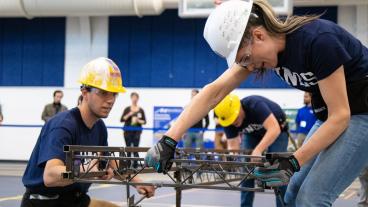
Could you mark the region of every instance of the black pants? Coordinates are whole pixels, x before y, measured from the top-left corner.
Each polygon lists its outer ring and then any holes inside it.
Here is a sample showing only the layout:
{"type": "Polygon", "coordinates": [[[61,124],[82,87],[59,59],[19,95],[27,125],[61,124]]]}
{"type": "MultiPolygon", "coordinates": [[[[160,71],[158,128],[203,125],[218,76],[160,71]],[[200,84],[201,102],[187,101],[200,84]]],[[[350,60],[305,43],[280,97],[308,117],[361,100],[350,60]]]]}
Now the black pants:
{"type": "MultiPolygon", "coordinates": [[[[125,142],[127,147],[137,147],[139,146],[140,138],[142,131],[124,131],[124,136],[125,142]]],[[[137,161],[134,161],[133,167],[136,168],[138,165],[137,161]]],[[[134,152],[134,157],[139,157],[138,152],[134,152]]],[[[127,155],[129,158],[131,155],[131,153],[128,152],[127,155]]]]}
{"type": "MultiPolygon", "coordinates": [[[[30,199],[31,194],[38,194],[32,192],[32,193],[27,189],[23,196],[22,202],[21,203],[21,207],[88,207],[90,203],[90,198],[86,193],[70,192],[69,192],[65,194],[59,194],[58,198],[48,200],[34,199],[30,199]]],[[[48,197],[53,197],[56,195],[48,195],[48,197]]]]}

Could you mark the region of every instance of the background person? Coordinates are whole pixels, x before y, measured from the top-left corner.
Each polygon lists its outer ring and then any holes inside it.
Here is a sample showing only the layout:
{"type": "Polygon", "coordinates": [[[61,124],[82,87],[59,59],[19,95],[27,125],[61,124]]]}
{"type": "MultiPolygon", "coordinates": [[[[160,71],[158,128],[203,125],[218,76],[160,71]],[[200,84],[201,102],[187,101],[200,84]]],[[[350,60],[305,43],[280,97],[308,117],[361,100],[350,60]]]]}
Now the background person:
{"type": "MultiPolygon", "coordinates": [[[[135,92],[132,92],[130,96],[131,100],[131,105],[125,108],[121,117],[120,121],[124,123],[124,127],[127,127],[128,129],[124,131],[123,135],[124,135],[125,142],[127,147],[138,147],[139,145],[141,135],[142,131],[141,127],[146,124],[146,119],[144,110],[138,104],[139,98],[139,94],[135,92]]],[[[133,167],[137,167],[137,161],[133,161],[133,167]]],[[[139,157],[139,156],[138,152],[134,152],[134,157],[139,157]]],[[[127,153],[127,156],[130,157],[132,153],[127,153]]]]}
{"type": "Polygon", "coordinates": [[[313,126],[317,119],[314,114],[313,111],[311,104],[311,93],[305,91],[303,101],[304,103],[304,107],[300,108],[297,113],[295,120],[296,126],[296,132],[297,146],[299,149],[302,145],[306,137],[310,130],[313,126]]]}
{"type": "MultiPolygon", "coordinates": [[[[208,127],[210,123],[209,122],[209,117],[207,113],[203,118],[192,126],[189,131],[184,134],[184,147],[187,148],[192,148],[193,144],[194,142],[195,144],[194,148],[203,148],[204,146],[204,132],[208,127]]],[[[195,89],[194,88],[191,92],[191,99],[193,99],[199,92],[199,90],[195,89]]]]}
{"type": "MultiPolygon", "coordinates": [[[[285,113],[278,104],[264,97],[255,95],[248,96],[240,100],[238,96],[233,94],[230,94],[223,99],[214,109],[215,112],[219,118],[219,122],[224,128],[225,133],[228,140],[228,148],[231,150],[240,150],[240,140],[244,141],[245,150],[252,150],[251,156],[260,156],[265,152],[286,152],[288,143],[288,130],[285,113]]],[[[254,192],[241,191],[241,207],[249,207],[253,206],[254,192]]],[[[254,179],[251,180],[247,180],[242,183],[242,187],[254,188],[254,179]]],[[[285,195],[286,188],[285,186],[281,188],[281,196],[285,195]]],[[[277,206],[282,206],[282,205],[277,197],[276,200],[277,206]]]]}
{"type": "Polygon", "coordinates": [[[0,103],[0,126],[2,124],[4,117],[3,118],[2,107],[0,103]]]}
{"type": "Polygon", "coordinates": [[[55,115],[60,112],[66,111],[67,109],[67,107],[60,103],[63,97],[63,92],[60,90],[55,90],[53,94],[53,103],[47,104],[44,108],[41,118],[46,122],[55,115]]]}

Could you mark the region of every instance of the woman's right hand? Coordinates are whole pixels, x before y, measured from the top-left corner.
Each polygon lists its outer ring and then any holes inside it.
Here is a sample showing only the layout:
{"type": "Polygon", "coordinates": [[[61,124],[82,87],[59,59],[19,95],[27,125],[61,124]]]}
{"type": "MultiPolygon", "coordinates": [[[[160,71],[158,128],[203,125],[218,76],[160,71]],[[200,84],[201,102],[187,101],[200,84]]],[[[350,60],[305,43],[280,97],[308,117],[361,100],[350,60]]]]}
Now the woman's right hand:
{"type": "Polygon", "coordinates": [[[135,115],[134,117],[132,117],[131,123],[132,125],[136,125],[138,123],[138,119],[135,115]]]}

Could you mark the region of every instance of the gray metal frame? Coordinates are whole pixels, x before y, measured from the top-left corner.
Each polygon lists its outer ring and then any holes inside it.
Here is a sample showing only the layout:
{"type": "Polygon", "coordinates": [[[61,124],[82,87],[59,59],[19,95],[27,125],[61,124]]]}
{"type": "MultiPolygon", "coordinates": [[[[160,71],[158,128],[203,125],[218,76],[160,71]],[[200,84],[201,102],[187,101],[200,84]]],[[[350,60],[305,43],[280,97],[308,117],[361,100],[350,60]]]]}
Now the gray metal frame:
{"type": "MultiPolygon", "coordinates": [[[[274,155],[260,156],[251,156],[249,150],[235,150],[177,149],[175,158],[171,160],[173,162],[173,166],[170,171],[166,174],[172,182],[133,182],[132,179],[138,175],[144,173],[155,173],[154,169],[143,166],[144,158],[131,157],[127,157],[127,153],[138,152],[145,152],[150,148],[134,147],[113,147],[91,146],[67,145],[63,147],[66,154],[66,172],[62,174],[64,179],[70,179],[76,182],[126,185],[127,195],[127,202],[129,207],[136,207],[145,197],[140,197],[135,203],[134,196],[130,196],[130,186],[142,185],[160,187],[174,187],[176,191],[176,206],[181,207],[182,190],[194,188],[221,190],[264,192],[265,186],[250,188],[241,187],[241,183],[249,179],[256,179],[252,174],[255,167],[264,167],[268,160],[274,158],[274,155]],[[106,170],[109,162],[115,162],[118,167],[114,172],[116,180],[99,180],[98,177],[106,174],[106,170]],[[134,161],[139,162],[139,166],[135,168],[132,166],[134,161]],[[92,169],[98,167],[98,171],[91,171],[92,169]],[[218,186],[215,184],[226,184],[222,186],[218,186]],[[83,172],[79,171],[82,167],[83,172]]],[[[280,196],[277,188],[275,190],[276,196],[280,196]]]]}

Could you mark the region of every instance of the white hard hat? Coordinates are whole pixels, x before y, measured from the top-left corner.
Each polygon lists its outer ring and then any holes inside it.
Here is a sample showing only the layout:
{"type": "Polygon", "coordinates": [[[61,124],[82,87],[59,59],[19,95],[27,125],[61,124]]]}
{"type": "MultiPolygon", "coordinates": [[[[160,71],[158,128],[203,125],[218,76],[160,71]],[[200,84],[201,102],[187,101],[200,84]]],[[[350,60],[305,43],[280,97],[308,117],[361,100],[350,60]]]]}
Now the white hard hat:
{"type": "Polygon", "coordinates": [[[235,62],[237,51],[239,47],[242,37],[247,25],[253,4],[253,0],[231,0],[222,3],[213,10],[209,16],[206,22],[204,30],[204,37],[214,52],[223,57],[226,58],[229,68],[235,62]]]}

